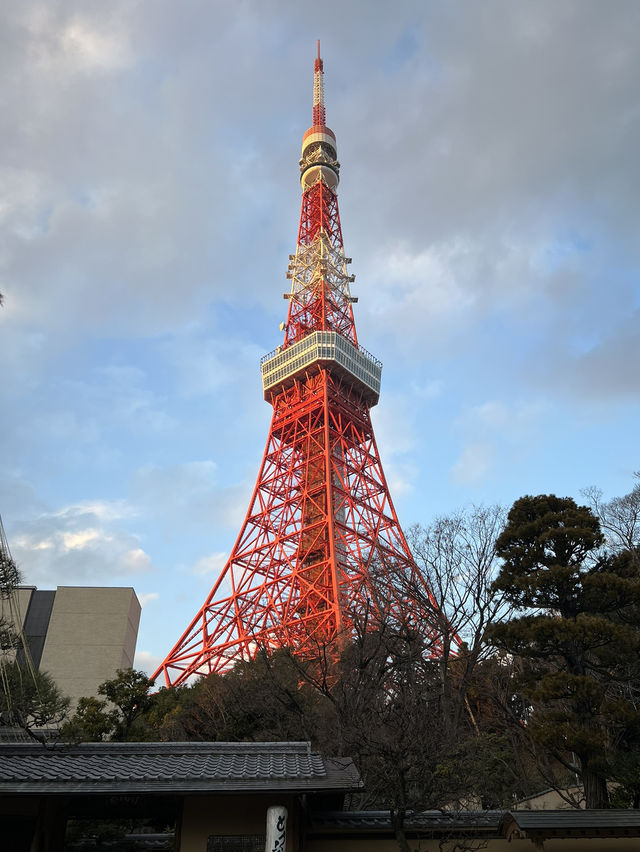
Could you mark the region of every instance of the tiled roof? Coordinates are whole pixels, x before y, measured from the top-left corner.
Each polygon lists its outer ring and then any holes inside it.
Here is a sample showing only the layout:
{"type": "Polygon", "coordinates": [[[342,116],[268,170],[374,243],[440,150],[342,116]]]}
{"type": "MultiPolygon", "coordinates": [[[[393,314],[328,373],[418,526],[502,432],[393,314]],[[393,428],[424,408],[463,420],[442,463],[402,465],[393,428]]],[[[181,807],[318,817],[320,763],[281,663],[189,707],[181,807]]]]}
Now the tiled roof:
{"type": "MultiPolygon", "coordinates": [[[[425,811],[408,814],[404,823],[404,830],[408,837],[425,836],[452,836],[471,835],[476,838],[505,837],[509,839],[527,838],[640,836],[640,810],[612,810],[575,810],[517,811],[508,812],[496,811],[461,812],[457,811],[425,811]]],[[[359,837],[391,835],[393,831],[389,811],[343,811],[312,814],[309,834],[317,836],[342,836],[359,837]]]]}
{"type": "Polygon", "coordinates": [[[0,793],[147,793],[281,790],[299,791],[356,789],[362,783],[350,758],[325,758],[311,751],[309,743],[106,743],[46,746],[19,743],[0,745],[0,793]]]}
{"type": "Polygon", "coordinates": [[[529,837],[538,835],[553,836],[590,836],[621,835],[638,836],[640,832],[640,811],[628,809],[587,810],[579,809],[564,809],[560,810],[513,811],[504,815],[503,824],[507,834],[529,837]]]}
{"type": "MultiPolygon", "coordinates": [[[[418,833],[432,833],[437,834],[448,833],[452,831],[481,833],[485,835],[497,836],[503,812],[499,811],[463,812],[431,810],[408,814],[405,819],[404,829],[407,834],[418,833]]],[[[393,832],[389,811],[334,811],[314,814],[311,819],[311,834],[383,834],[393,832]]]]}

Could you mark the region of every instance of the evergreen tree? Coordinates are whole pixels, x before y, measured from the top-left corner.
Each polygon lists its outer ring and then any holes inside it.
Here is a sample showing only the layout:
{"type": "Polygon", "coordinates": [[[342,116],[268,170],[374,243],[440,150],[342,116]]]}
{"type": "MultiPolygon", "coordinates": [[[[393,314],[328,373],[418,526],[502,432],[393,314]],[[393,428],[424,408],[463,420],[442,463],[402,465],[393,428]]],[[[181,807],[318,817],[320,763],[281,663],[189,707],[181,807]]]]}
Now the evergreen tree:
{"type": "Polygon", "coordinates": [[[15,660],[11,662],[4,662],[0,668],[0,717],[2,724],[21,728],[32,738],[43,743],[47,740],[42,728],[57,727],[67,715],[70,700],[62,694],[48,673],[38,671],[26,666],[22,666],[15,660]]]}
{"type": "Polygon", "coordinates": [[[156,739],[145,720],[145,716],[150,710],[156,697],[148,694],[154,682],[142,672],[134,669],[118,670],[115,677],[100,684],[97,691],[104,698],[84,697],[79,700],[75,713],[62,728],[61,737],[69,741],[91,742],[107,740],[120,741],[143,741],[156,739]]]}
{"type": "Polygon", "coordinates": [[[151,699],[148,693],[155,683],[143,672],[131,668],[118,670],[115,677],[102,683],[98,688],[98,694],[104,697],[115,708],[114,715],[114,730],[110,738],[119,741],[146,739],[144,735],[136,736],[134,730],[136,721],[147,711],[151,703],[151,699]]]}
{"type": "Polygon", "coordinates": [[[66,716],[70,701],[60,691],[49,674],[36,669],[31,659],[29,648],[17,626],[19,622],[15,605],[15,594],[22,580],[20,571],[11,555],[0,517],[0,724],[23,729],[28,735],[42,743],[46,741],[45,728],[58,726],[66,716]]]}
{"type": "Polygon", "coordinates": [[[640,583],[635,560],[623,556],[607,557],[597,556],[604,539],[597,519],[587,507],[577,505],[572,499],[544,495],[524,497],[515,502],[509,513],[507,524],[497,543],[497,553],[504,562],[495,584],[523,615],[491,628],[488,636],[496,647],[521,658],[523,663],[518,685],[531,709],[526,724],[531,737],[565,767],[581,776],[587,808],[600,808],[608,806],[607,777],[611,776],[611,730],[610,725],[612,694],[627,675],[620,661],[637,658],[640,647],[640,624],[638,606],[640,583]]]}

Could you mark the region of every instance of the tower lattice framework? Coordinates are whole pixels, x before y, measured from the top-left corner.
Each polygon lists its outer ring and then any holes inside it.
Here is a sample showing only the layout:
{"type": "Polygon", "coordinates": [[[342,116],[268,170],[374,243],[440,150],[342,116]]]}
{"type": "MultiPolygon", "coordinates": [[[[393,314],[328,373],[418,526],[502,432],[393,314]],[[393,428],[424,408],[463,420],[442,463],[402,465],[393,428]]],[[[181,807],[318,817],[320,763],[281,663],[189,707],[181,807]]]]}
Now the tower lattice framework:
{"type": "Polygon", "coordinates": [[[357,614],[376,608],[380,600],[400,614],[404,604],[391,577],[415,575],[416,569],[392,502],[373,433],[369,410],[378,402],[382,364],[358,344],[352,306],[350,260],[344,252],[337,196],[339,172],[335,134],[326,126],[322,62],[318,46],[314,75],[313,124],[303,137],[301,164],[302,204],[296,251],[289,258],[288,312],[282,345],[261,360],[264,397],[274,408],[266,447],[246,517],[227,563],[199,612],[154,675],[168,685],[179,685],[192,675],[226,671],[239,661],[253,658],[258,648],[292,647],[301,655],[315,656],[319,647],[348,632],[357,614]]]}

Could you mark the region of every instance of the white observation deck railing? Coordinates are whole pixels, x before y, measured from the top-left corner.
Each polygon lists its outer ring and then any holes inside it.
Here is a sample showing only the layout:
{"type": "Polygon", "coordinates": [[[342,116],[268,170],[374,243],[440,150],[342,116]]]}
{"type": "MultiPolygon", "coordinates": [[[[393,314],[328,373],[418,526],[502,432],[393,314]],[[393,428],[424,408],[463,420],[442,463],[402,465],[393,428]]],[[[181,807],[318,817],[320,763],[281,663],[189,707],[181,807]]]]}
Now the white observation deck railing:
{"type": "Polygon", "coordinates": [[[336,332],[317,331],[310,334],[297,343],[285,348],[280,347],[261,358],[261,372],[264,395],[267,400],[272,396],[274,388],[290,384],[294,377],[316,363],[333,364],[337,367],[339,372],[346,373],[365,391],[371,405],[375,405],[379,399],[382,363],[361,347],[357,347],[336,332]]]}

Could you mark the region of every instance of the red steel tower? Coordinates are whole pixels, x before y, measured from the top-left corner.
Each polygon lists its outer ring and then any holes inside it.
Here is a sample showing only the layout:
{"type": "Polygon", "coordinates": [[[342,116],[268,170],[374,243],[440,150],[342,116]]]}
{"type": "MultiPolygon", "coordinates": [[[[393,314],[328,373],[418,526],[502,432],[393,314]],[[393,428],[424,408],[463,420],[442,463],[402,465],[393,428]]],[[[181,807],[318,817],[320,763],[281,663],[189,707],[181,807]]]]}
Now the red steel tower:
{"type": "Polygon", "coordinates": [[[258,648],[293,647],[301,655],[317,653],[318,644],[329,642],[348,631],[354,617],[383,599],[400,613],[403,604],[390,577],[413,575],[416,569],[389,494],[371,424],[370,408],[378,402],[382,364],[358,344],[352,308],[350,258],[345,256],[337,200],[339,173],[335,135],[326,125],[322,62],[318,46],[314,75],[312,127],[303,135],[301,165],[302,204],[296,251],[290,257],[287,278],[291,280],[283,344],[261,360],[264,396],[274,409],[265,451],[245,520],[228,561],[200,611],[153,676],[176,686],[192,675],[226,671],[237,661],[253,658],[258,648]]]}

